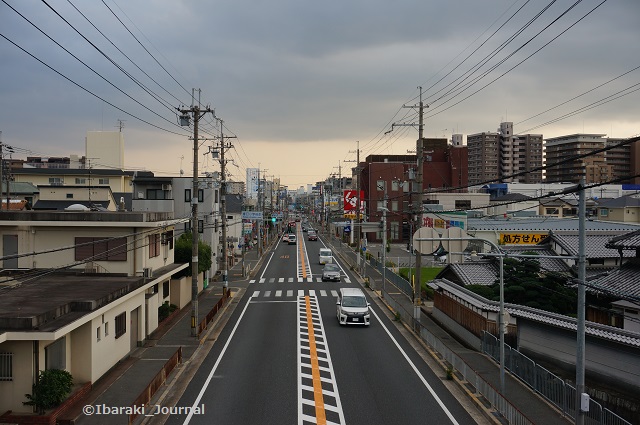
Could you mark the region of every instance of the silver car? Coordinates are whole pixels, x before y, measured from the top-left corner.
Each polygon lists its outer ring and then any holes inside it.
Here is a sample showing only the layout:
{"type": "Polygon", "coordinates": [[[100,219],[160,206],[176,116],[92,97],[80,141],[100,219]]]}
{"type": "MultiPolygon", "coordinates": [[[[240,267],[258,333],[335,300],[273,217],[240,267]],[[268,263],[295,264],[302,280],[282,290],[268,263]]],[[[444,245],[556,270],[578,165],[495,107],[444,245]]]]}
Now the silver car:
{"type": "Polygon", "coordinates": [[[340,278],[341,272],[338,264],[328,263],[324,265],[322,273],[322,281],[340,281],[341,277],[340,278]]]}

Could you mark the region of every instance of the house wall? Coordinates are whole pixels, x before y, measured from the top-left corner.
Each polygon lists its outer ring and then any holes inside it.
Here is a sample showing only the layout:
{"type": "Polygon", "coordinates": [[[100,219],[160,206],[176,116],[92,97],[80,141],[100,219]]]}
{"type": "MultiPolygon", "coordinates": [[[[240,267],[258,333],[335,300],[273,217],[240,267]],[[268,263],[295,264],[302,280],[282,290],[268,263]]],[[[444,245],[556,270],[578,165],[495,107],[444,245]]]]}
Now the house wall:
{"type": "Polygon", "coordinates": [[[10,410],[17,412],[32,412],[32,406],[23,406],[22,403],[27,400],[24,395],[32,393],[33,359],[33,341],[8,341],[0,344],[0,352],[5,353],[13,353],[12,363],[13,363],[13,381],[0,381],[0,414],[10,410]]]}
{"type": "MultiPolygon", "coordinates": [[[[96,331],[93,328],[93,323],[87,323],[72,331],[69,335],[71,342],[71,353],[70,372],[74,379],[74,383],[78,383],[91,382],[91,339],[96,331]]],[[[108,318],[116,317],[111,314],[106,314],[106,321],[109,322],[109,333],[115,332],[115,326],[112,319],[110,322],[108,318]]],[[[104,336],[104,325],[103,327],[103,338],[109,338],[109,336],[104,336]]]]}
{"type": "Polygon", "coordinates": [[[162,289],[160,286],[160,292],[150,295],[146,295],[146,316],[145,337],[148,337],[153,331],[157,329],[158,325],[158,307],[162,304],[161,299],[161,293],[162,289]]]}
{"type": "MultiPolygon", "coordinates": [[[[135,233],[138,229],[127,228],[89,227],[57,227],[35,226],[24,227],[14,226],[1,226],[0,235],[18,235],[18,252],[35,252],[52,251],[36,256],[25,256],[18,259],[18,268],[53,268],[76,263],[74,249],[60,249],[60,247],[68,247],[75,246],[75,237],[98,237],[111,238],[135,233]]],[[[140,274],[145,266],[155,269],[165,266],[173,259],[173,250],[168,249],[168,245],[160,245],[160,255],[149,259],[149,250],[147,237],[150,233],[142,228],[143,236],[128,236],[128,248],[127,261],[98,261],[92,262],[104,269],[112,273],[124,273],[131,275],[140,274]],[[134,240],[138,249],[134,251],[132,244],[134,240]]],[[[86,266],[84,263],[71,268],[84,270],[86,266]]],[[[161,228],[156,230],[161,233],[161,228]]]]}

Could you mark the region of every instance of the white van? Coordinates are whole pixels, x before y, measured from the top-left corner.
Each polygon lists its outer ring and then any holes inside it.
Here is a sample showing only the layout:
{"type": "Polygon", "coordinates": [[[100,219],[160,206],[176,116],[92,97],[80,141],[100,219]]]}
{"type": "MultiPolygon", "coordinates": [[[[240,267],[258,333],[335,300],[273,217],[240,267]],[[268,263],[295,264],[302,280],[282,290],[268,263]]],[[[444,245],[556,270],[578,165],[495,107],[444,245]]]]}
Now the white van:
{"type": "Polygon", "coordinates": [[[319,252],[319,264],[322,264],[333,263],[333,259],[332,252],[330,249],[326,248],[321,248],[319,252]]]}
{"type": "Polygon", "coordinates": [[[337,318],[340,325],[356,324],[368,326],[370,325],[370,321],[369,304],[362,290],[358,288],[341,288],[338,293],[338,297],[336,302],[337,306],[337,318]]]}

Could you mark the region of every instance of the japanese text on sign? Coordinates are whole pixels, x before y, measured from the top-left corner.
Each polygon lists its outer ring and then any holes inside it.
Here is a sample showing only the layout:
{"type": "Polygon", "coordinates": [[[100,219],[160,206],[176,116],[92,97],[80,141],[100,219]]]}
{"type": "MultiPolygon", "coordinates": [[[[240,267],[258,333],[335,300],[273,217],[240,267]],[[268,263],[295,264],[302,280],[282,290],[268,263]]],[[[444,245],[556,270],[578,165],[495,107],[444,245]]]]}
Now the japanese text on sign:
{"type": "Polygon", "coordinates": [[[541,234],[519,233],[500,233],[500,244],[536,244],[543,240],[548,234],[541,234]]]}

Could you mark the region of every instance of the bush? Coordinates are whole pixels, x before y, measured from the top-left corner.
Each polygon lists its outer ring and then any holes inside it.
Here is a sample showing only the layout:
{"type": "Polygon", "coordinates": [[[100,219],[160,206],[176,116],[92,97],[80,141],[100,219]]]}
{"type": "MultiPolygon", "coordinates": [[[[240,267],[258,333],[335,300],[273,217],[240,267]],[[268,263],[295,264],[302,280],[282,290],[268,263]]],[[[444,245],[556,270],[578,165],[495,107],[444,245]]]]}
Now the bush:
{"type": "Polygon", "coordinates": [[[179,308],[174,304],[170,304],[166,302],[158,308],[158,321],[161,322],[164,320],[172,313],[179,308]]]}
{"type": "Polygon", "coordinates": [[[61,404],[68,396],[71,392],[73,384],[73,379],[71,374],[65,370],[53,369],[40,371],[36,384],[32,386],[33,394],[24,394],[29,401],[22,403],[25,405],[35,406],[39,414],[44,414],[45,410],[53,408],[61,404]]]}

